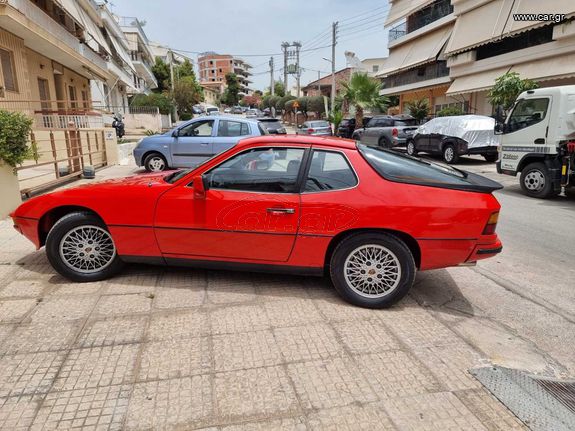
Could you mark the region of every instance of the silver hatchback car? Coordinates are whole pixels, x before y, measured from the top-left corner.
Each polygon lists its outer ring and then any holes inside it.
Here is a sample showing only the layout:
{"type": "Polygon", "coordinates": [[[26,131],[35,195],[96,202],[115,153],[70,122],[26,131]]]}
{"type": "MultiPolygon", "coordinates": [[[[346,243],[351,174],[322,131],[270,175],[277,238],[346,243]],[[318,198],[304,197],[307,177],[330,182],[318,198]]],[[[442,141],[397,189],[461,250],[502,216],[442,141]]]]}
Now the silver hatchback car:
{"type": "Polygon", "coordinates": [[[307,121],[298,127],[296,134],[319,136],[332,136],[332,131],[331,126],[329,122],[322,120],[315,121],[307,121]]]}
{"type": "Polygon", "coordinates": [[[266,135],[269,133],[256,121],[234,117],[216,116],[195,118],[163,134],[146,137],[139,142],[133,153],[137,166],[144,166],[147,171],[154,172],[161,171],[172,168],[193,168],[209,158],[234,146],[242,139],[254,136],[266,135]]]}

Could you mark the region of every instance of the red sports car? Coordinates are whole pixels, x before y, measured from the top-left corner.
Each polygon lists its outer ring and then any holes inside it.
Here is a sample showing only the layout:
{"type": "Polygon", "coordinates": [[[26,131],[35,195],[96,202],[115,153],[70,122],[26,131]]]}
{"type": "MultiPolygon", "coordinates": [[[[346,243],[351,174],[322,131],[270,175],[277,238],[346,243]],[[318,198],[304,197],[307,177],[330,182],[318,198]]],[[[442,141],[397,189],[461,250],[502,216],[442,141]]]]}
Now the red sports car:
{"type": "Polygon", "coordinates": [[[194,169],[116,179],[47,194],[26,201],[12,215],[15,227],[38,247],[46,246],[48,259],[57,272],[74,281],[95,281],[113,276],[128,262],[301,273],[318,275],[329,274],[337,290],[347,301],[364,307],[381,308],[395,303],[405,295],[413,283],[416,271],[448,267],[494,256],[503,248],[495,232],[500,205],[492,194],[501,185],[480,176],[397,153],[344,140],[290,135],[247,139],[194,169]]]}

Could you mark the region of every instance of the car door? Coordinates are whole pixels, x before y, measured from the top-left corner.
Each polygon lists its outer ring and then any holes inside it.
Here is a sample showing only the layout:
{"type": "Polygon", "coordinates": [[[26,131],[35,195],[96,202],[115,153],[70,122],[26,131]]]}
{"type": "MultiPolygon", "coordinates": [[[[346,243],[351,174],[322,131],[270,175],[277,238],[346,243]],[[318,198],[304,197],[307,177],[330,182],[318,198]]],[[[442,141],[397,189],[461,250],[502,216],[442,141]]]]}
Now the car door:
{"type": "Polygon", "coordinates": [[[289,147],[258,147],[247,150],[233,156],[203,175],[206,192],[202,199],[195,197],[190,184],[176,187],[163,195],[158,202],[155,221],[156,237],[163,256],[188,259],[226,260],[260,262],[284,262],[288,260],[298,231],[300,210],[299,173],[308,149],[304,146],[289,147]]]}
{"type": "Polygon", "coordinates": [[[255,132],[251,130],[252,124],[245,122],[227,119],[218,119],[217,124],[217,130],[212,141],[212,149],[214,154],[218,154],[236,145],[241,138],[255,135],[255,132]]]}
{"type": "Polygon", "coordinates": [[[213,155],[212,137],[215,131],[215,119],[199,119],[186,124],[175,131],[170,148],[173,167],[177,168],[184,167],[195,167],[213,155]]]}
{"type": "Polygon", "coordinates": [[[365,129],[362,135],[361,140],[362,143],[368,145],[373,145],[374,140],[374,136],[378,127],[379,123],[379,119],[375,118],[374,118],[368,122],[365,127],[365,129]]]}

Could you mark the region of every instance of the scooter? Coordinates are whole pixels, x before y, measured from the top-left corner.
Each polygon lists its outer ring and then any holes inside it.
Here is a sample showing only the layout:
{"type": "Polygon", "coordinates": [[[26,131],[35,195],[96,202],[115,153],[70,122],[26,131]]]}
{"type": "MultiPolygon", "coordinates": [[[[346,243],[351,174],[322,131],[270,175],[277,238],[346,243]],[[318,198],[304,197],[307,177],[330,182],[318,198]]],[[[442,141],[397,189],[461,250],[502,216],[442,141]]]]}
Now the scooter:
{"type": "Polygon", "coordinates": [[[125,126],[120,115],[116,115],[112,124],[112,127],[115,128],[117,137],[122,138],[125,134],[125,126]]]}

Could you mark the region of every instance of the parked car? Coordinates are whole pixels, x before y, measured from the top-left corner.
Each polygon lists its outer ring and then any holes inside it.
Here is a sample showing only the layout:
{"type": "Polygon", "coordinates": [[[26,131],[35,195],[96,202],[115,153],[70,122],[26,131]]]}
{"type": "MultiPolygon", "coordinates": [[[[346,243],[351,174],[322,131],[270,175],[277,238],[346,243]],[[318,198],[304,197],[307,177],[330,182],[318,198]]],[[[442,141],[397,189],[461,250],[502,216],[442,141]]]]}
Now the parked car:
{"type": "Polygon", "coordinates": [[[282,124],[279,119],[268,117],[260,118],[258,120],[266,129],[270,134],[285,134],[287,133],[285,128],[282,124]]]}
{"type": "Polygon", "coordinates": [[[215,107],[207,107],[205,113],[206,111],[206,115],[217,115],[220,113],[219,108],[215,107]]]}
{"type": "Polygon", "coordinates": [[[329,274],[336,289],[345,300],[360,306],[374,308],[388,307],[405,296],[413,284],[416,272],[470,263],[497,255],[503,247],[495,231],[500,205],[492,193],[500,184],[478,175],[427,162],[388,150],[336,139],[320,139],[307,136],[293,137],[289,140],[270,136],[248,139],[194,169],[135,176],[58,191],[27,200],[11,214],[15,227],[39,248],[45,246],[49,262],[58,273],[75,282],[92,282],[112,277],[120,271],[127,261],[215,268],[273,271],[318,275],[329,274]]]}
{"type": "Polygon", "coordinates": [[[138,143],[133,152],[137,166],[143,166],[148,172],[161,171],[172,168],[180,168],[196,166],[205,160],[237,144],[239,140],[246,137],[263,135],[268,133],[258,122],[236,117],[200,117],[184,123],[175,128],[163,134],[145,137],[138,143]]]}
{"type": "Polygon", "coordinates": [[[242,114],[243,112],[242,108],[237,106],[233,108],[232,109],[232,113],[235,114],[242,114]]]}
{"type": "Polygon", "coordinates": [[[224,113],[228,114],[232,113],[232,108],[228,108],[230,107],[224,109],[224,113]]]}
{"type": "Polygon", "coordinates": [[[258,109],[248,109],[246,112],[246,118],[256,118],[261,117],[264,115],[263,112],[258,109]]]}
{"type": "Polygon", "coordinates": [[[407,153],[414,156],[419,152],[424,152],[436,155],[441,155],[446,163],[456,163],[461,155],[469,155],[476,154],[481,155],[489,162],[495,162],[498,157],[499,138],[494,132],[495,120],[490,117],[478,115],[463,115],[459,116],[437,117],[420,126],[407,145],[407,153]]]}
{"type": "MultiPolygon", "coordinates": [[[[356,122],[355,118],[346,118],[348,119],[343,119],[338,128],[337,136],[344,138],[351,139],[355,130],[356,122]]],[[[367,124],[372,117],[363,117],[363,124],[367,124]]]]}
{"type": "Polygon", "coordinates": [[[204,113],[205,112],[203,107],[200,105],[195,105],[192,107],[192,111],[194,115],[199,115],[204,113]]]}
{"type": "Polygon", "coordinates": [[[417,129],[417,122],[413,117],[406,115],[391,116],[387,115],[374,116],[366,125],[365,128],[356,130],[353,135],[353,139],[359,139],[363,144],[375,146],[379,146],[384,148],[405,147],[408,140],[417,129]]]}
{"type": "Polygon", "coordinates": [[[307,121],[297,127],[296,133],[300,135],[328,136],[331,136],[332,134],[331,126],[329,122],[322,120],[315,121],[307,121]]]}

